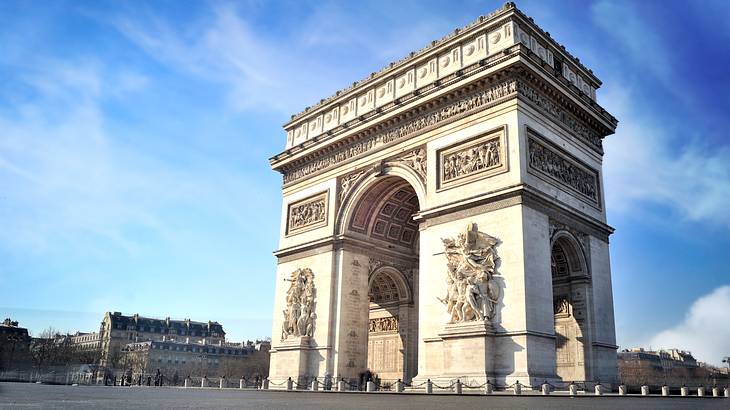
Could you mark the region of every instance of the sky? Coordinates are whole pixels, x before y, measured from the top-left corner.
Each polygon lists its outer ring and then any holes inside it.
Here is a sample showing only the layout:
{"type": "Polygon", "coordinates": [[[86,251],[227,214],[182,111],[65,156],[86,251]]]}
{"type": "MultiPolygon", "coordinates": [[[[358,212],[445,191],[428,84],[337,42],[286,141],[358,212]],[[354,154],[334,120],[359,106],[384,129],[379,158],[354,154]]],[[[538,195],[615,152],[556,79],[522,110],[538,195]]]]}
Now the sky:
{"type": "MultiPolygon", "coordinates": [[[[270,169],[268,158],[284,149],[285,134],[280,126],[295,113],[503,4],[495,1],[258,1],[230,2],[166,1],[147,2],[97,1],[0,1],[0,284],[0,315],[10,316],[35,334],[50,326],[61,331],[96,331],[105,311],[222,322],[230,340],[270,337],[277,247],[281,204],[281,176],[270,169]]],[[[589,67],[605,83],[597,93],[598,102],[621,121],[616,133],[605,139],[604,180],[609,224],[617,230],[610,238],[617,339],[621,348],[637,346],[690,349],[698,359],[716,364],[730,354],[730,264],[726,261],[730,242],[730,93],[730,28],[730,2],[610,1],[521,1],[516,5],[589,67]]]]}

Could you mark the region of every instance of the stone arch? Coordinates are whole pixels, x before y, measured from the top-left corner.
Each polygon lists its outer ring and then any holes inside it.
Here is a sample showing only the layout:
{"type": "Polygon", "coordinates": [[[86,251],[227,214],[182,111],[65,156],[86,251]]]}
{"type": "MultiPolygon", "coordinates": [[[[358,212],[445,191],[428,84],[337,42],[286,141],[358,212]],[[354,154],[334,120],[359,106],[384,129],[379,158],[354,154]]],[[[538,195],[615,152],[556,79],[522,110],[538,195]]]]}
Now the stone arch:
{"type": "Polygon", "coordinates": [[[591,344],[592,336],[589,331],[591,284],[588,265],[585,250],[581,242],[574,233],[566,229],[560,229],[555,232],[551,239],[551,270],[553,289],[554,320],[556,340],[556,374],[565,381],[582,381],[591,379],[591,370],[588,365],[592,349],[591,344]]]}
{"type": "Polygon", "coordinates": [[[555,232],[551,239],[551,257],[556,245],[564,255],[570,270],[570,275],[589,275],[589,270],[585,251],[581,243],[574,234],[566,229],[562,229],[555,232]]]}
{"type": "MultiPolygon", "coordinates": [[[[407,182],[417,195],[419,205],[419,209],[425,204],[426,192],[425,183],[421,176],[411,168],[400,163],[386,162],[377,167],[373,167],[365,171],[356,179],[354,183],[347,192],[338,191],[338,196],[340,195],[335,221],[334,229],[336,234],[341,235],[345,234],[347,230],[347,224],[352,217],[353,209],[361,201],[363,196],[371,189],[389,177],[396,177],[407,182]]],[[[342,189],[341,185],[338,189],[342,189]]]]}
{"type": "Polygon", "coordinates": [[[396,305],[412,302],[412,295],[411,288],[401,272],[394,268],[389,266],[385,266],[376,269],[370,274],[368,286],[371,303],[376,303],[381,306],[396,305]],[[386,292],[390,291],[391,295],[395,292],[395,297],[387,298],[384,294],[382,298],[373,298],[373,294],[375,290],[386,292]],[[387,286],[389,289],[382,289],[387,286]]]}

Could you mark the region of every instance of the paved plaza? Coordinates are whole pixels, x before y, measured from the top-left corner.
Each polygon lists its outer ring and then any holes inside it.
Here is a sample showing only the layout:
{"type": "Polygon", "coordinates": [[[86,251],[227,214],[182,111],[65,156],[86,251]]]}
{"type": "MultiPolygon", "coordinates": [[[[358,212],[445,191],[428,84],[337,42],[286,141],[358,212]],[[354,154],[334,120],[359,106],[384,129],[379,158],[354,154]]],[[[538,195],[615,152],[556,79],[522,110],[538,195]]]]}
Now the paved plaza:
{"type": "Polygon", "coordinates": [[[524,396],[518,397],[507,395],[471,396],[374,393],[284,392],[228,389],[224,390],[206,389],[157,388],[43,385],[12,383],[0,383],[0,409],[235,409],[408,409],[499,409],[503,408],[532,409],[539,408],[556,409],[727,409],[730,405],[730,399],[720,398],[700,398],[624,397],[612,396],[596,397],[524,396]]]}

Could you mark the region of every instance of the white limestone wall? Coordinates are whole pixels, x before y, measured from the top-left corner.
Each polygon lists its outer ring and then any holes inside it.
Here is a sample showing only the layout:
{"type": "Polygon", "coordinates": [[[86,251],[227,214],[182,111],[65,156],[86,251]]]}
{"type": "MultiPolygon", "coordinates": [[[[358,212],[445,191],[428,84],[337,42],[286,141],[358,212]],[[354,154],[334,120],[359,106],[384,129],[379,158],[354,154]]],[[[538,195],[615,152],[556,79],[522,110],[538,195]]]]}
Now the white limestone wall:
{"type": "MultiPolygon", "coordinates": [[[[421,232],[420,247],[421,262],[420,266],[419,347],[419,378],[440,374],[444,358],[439,342],[424,342],[438,338],[449,318],[446,308],[436,297],[444,298],[446,293],[447,263],[444,254],[434,255],[443,251],[442,238],[452,238],[465,231],[469,223],[476,223],[479,230],[495,237],[500,241],[495,248],[500,259],[497,269],[499,273],[495,278],[501,286],[503,292],[494,318],[495,330],[502,333],[509,332],[524,332],[527,325],[525,294],[526,281],[524,259],[522,211],[522,205],[516,205],[477,216],[469,217],[429,227],[421,232]]],[[[511,373],[526,360],[526,345],[517,343],[509,337],[500,340],[498,350],[495,357],[495,370],[511,373]]]]}
{"type": "Polygon", "coordinates": [[[514,107],[504,103],[499,110],[490,111],[487,116],[483,114],[460,121],[460,128],[427,143],[428,166],[426,203],[421,209],[431,209],[461,200],[483,196],[488,193],[520,183],[520,162],[518,117],[514,107]],[[463,142],[467,147],[472,139],[489,132],[504,128],[505,136],[505,148],[507,167],[505,172],[496,174],[461,185],[438,189],[439,170],[434,165],[437,161],[439,150],[463,142]]]}
{"type": "Polygon", "coordinates": [[[367,367],[369,307],[368,284],[368,269],[369,257],[363,253],[349,250],[339,250],[336,263],[338,272],[341,272],[335,285],[338,303],[334,305],[334,314],[331,321],[333,326],[338,326],[333,331],[336,354],[333,365],[334,376],[340,378],[357,378],[360,372],[367,367]]]}
{"type": "Polygon", "coordinates": [[[332,284],[336,281],[336,272],[332,270],[334,259],[334,252],[329,251],[287,262],[278,265],[276,275],[276,289],[274,299],[273,326],[272,331],[272,348],[270,372],[272,379],[299,376],[295,372],[306,368],[306,374],[311,376],[324,375],[326,368],[326,359],[329,354],[329,337],[334,328],[331,322],[331,305],[335,300],[337,294],[333,294],[332,284]],[[286,306],[286,294],[291,282],[287,281],[292,272],[300,268],[310,268],[314,276],[314,284],[316,291],[315,321],[314,334],[311,341],[311,347],[301,359],[307,363],[299,363],[299,353],[294,354],[278,352],[277,347],[285,347],[289,343],[293,343],[294,338],[290,337],[286,342],[281,340],[282,328],[286,306]]]}
{"type": "Polygon", "coordinates": [[[519,141],[519,149],[522,154],[521,169],[522,180],[529,185],[539,189],[550,197],[604,223],[606,222],[605,206],[603,193],[602,160],[599,154],[594,152],[553,122],[545,120],[543,116],[536,115],[534,110],[525,103],[521,103],[518,117],[519,141]],[[586,165],[598,172],[599,190],[599,200],[597,205],[592,205],[585,201],[577,198],[577,194],[555,182],[548,182],[532,173],[528,172],[528,128],[532,130],[545,140],[549,141],[566,151],[586,165]]]}
{"type": "Polygon", "coordinates": [[[283,249],[331,236],[334,231],[334,224],[336,208],[336,178],[331,178],[306,187],[300,190],[284,195],[282,203],[282,208],[280,226],[280,236],[279,249],[283,249]],[[305,231],[292,235],[287,235],[287,228],[288,208],[290,204],[294,203],[320,193],[328,190],[327,224],[321,227],[305,231]]]}
{"type": "Polygon", "coordinates": [[[594,342],[598,345],[594,345],[594,376],[602,381],[616,380],[617,374],[615,349],[609,347],[616,344],[615,333],[615,325],[609,251],[608,243],[591,236],[590,243],[592,283],[592,290],[594,342]]]}

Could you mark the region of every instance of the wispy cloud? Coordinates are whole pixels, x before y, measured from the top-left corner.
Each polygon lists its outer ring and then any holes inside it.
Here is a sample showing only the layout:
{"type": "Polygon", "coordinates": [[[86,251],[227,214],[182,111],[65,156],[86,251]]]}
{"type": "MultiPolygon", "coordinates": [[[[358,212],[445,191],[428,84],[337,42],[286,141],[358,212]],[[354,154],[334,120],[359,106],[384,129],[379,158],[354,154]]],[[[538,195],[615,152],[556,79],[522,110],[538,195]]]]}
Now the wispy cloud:
{"type": "Polygon", "coordinates": [[[713,147],[704,142],[691,130],[675,129],[641,114],[641,110],[630,90],[614,84],[603,97],[602,101],[621,121],[617,134],[608,137],[605,142],[606,160],[604,167],[608,210],[625,213],[641,212],[644,204],[660,205],[674,210],[679,217],[692,221],[718,223],[730,229],[730,179],[730,148],[726,146],[713,147]]]}
{"type": "Polygon", "coordinates": [[[666,349],[677,348],[691,351],[697,359],[716,365],[721,365],[722,359],[730,353],[730,326],[727,326],[727,312],[730,312],[730,286],[722,286],[696,300],[689,309],[684,318],[673,327],[660,331],[645,345],[654,348],[662,348],[666,349]]]}

